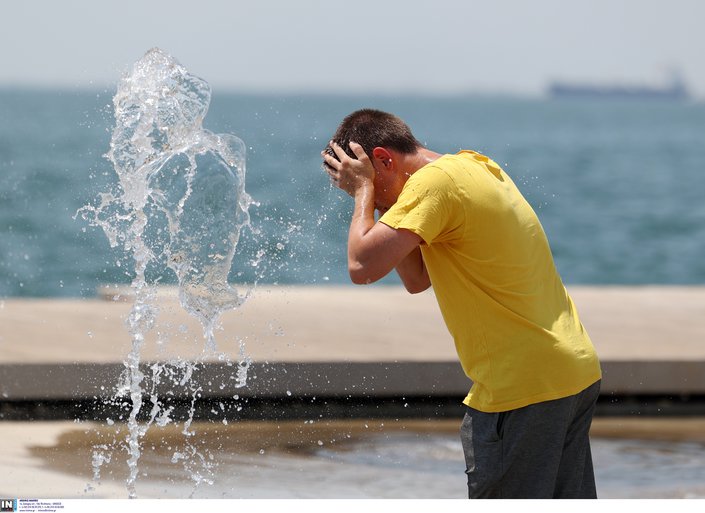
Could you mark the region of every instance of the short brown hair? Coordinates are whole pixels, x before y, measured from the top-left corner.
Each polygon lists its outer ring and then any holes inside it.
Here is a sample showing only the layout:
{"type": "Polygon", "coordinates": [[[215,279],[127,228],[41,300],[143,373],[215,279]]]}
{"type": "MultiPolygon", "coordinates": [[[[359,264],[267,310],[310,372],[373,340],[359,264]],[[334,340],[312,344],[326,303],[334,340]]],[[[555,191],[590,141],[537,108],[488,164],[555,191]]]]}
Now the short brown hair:
{"type": "MultiPolygon", "coordinates": [[[[354,112],[345,117],[334,134],[332,141],[339,145],[351,158],[356,158],[349,146],[350,141],[360,144],[371,160],[374,147],[385,147],[406,154],[413,154],[422,146],[412,133],[409,127],[398,117],[389,113],[373,109],[362,109],[354,112]]],[[[335,158],[335,154],[328,145],[324,150],[335,158]]]]}

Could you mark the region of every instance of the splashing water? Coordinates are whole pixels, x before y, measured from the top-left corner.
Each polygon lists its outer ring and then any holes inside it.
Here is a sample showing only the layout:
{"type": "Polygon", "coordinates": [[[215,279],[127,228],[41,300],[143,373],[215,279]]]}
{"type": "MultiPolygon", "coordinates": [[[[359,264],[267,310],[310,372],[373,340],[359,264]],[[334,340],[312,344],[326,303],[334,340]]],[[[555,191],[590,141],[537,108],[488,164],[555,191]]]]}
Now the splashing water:
{"type": "MultiPolygon", "coordinates": [[[[248,208],[253,202],[245,191],[245,146],[242,140],[230,134],[215,134],[201,127],[210,102],[210,87],[205,81],[191,74],[174,59],[162,50],[156,48],[147,52],[121,80],[113,100],[116,122],[107,156],[118,175],[119,185],[116,192],[102,193],[97,206],[86,206],[79,211],[86,220],[104,230],[112,247],[121,246],[133,256],[135,276],[132,283],[135,299],[128,320],[132,348],[126,360],[126,379],[132,404],[129,418],[127,443],[129,474],[127,485],[130,498],[136,497],[135,485],[141,451],[140,441],[153,420],[163,422],[170,412],[159,412],[158,400],[152,396],[151,420],[144,426],[138,425],[137,416],[142,406],[144,373],[140,370],[141,349],[158,313],[155,303],[156,289],[147,279],[147,268],[158,267],[172,269],[178,281],[180,302],[184,309],[199,319],[203,327],[207,351],[216,351],[214,331],[221,313],[241,305],[248,293],[241,294],[227,281],[241,229],[249,224],[248,208]]],[[[244,385],[249,359],[238,367],[238,383],[244,385]]],[[[190,366],[181,386],[187,382],[196,366],[190,366]]],[[[97,458],[98,466],[105,457],[102,452],[97,458]]],[[[183,431],[188,433],[189,421],[183,431]]]]}

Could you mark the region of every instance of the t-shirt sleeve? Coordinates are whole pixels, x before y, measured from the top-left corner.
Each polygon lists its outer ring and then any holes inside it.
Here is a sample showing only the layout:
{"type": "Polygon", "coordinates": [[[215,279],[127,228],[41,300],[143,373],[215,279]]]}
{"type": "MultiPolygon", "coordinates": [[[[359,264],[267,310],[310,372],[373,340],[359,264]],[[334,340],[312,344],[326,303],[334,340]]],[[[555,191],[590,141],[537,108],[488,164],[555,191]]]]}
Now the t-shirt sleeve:
{"type": "Polygon", "coordinates": [[[378,221],[395,229],[407,229],[419,235],[426,244],[449,240],[457,233],[457,229],[462,223],[462,208],[456,200],[457,196],[454,192],[455,186],[451,178],[441,170],[436,168],[421,170],[410,177],[402,190],[397,201],[378,221]]]}

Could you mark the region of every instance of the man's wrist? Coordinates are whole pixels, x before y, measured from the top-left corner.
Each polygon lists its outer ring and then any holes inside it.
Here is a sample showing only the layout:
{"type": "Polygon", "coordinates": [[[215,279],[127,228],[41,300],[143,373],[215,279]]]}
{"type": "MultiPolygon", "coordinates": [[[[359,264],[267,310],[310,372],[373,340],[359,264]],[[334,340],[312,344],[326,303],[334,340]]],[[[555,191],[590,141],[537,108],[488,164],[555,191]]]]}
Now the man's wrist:
{"type": "Polygon", "coordinates": [[[354,194],[354,199],[363,199],[367,197],[372,198],[374,197],[374,186],[372,180],[364,179],[356,188],[354,194]]]}

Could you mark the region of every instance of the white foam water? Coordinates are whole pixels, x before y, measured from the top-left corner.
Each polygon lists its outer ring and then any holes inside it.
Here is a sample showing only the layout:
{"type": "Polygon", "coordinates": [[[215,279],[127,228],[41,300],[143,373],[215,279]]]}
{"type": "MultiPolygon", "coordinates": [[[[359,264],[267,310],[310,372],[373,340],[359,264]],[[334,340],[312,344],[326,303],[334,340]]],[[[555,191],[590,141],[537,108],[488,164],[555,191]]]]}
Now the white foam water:
{"type": "MultiPolygon", "coordinates": [[[[171,56],[157,47],[148,51],[121,80],[113,100],[115,124],[107,157],[113,165],[119,181],[114,191],[103,193],[96,204],[79,210],[84,219],[104,230],[112,247],[122,246],[132,257],[134,265],[133,293],[135,298],[127,323],[133,346],[126,360],[122,392],[129,395],[131,406],[126,443],[129,473],[126,485],[130,499],[135,497],[142,438],[153,421],[162,425],[169,421],[170,410],[163,409],[155,393],[150,395],[151,411],[147,422],[139,423],[137,417],[143,405],[145,375],[140,369],[142,347],[157,315],[155,284],[147,280],[148,270],[155,267],[172,269],[178,279],[180,304],[202,323],[207,354],[216,352],[214,331],[221,313],[241,305],[249,291],[240,292],[227,281],[241,231],[249,222],[248,208],[253,202],[244,189],[246,152],[244,142],[232,134],[215,134],[202,127],[209,106],[211,90],[205,81],[191,74],[171,56]]],[[[191,445],[189,451],[175,453],[172,461],[182,461],[197,485],[210,480],[193,468],[193,460],[204,460],[202,468],[209,472],[212,464],[191,445]]],[[[191,436],[190,426],[199,389],[189,385],[197,363],[181,361],[184,372],[179,385],[192,392],[191,416],[184,426],[184,436],[191,436]]],[[[94,475],[99,478],[100,465],[110,457],[102,445],[94,455],[94,475]]],[[[237,367],[238,386],[245,386],[249,361],[245,356],[237,367]]],[[[160,369],[152,368],[152,386],[159,379],[160,369]]]]}

